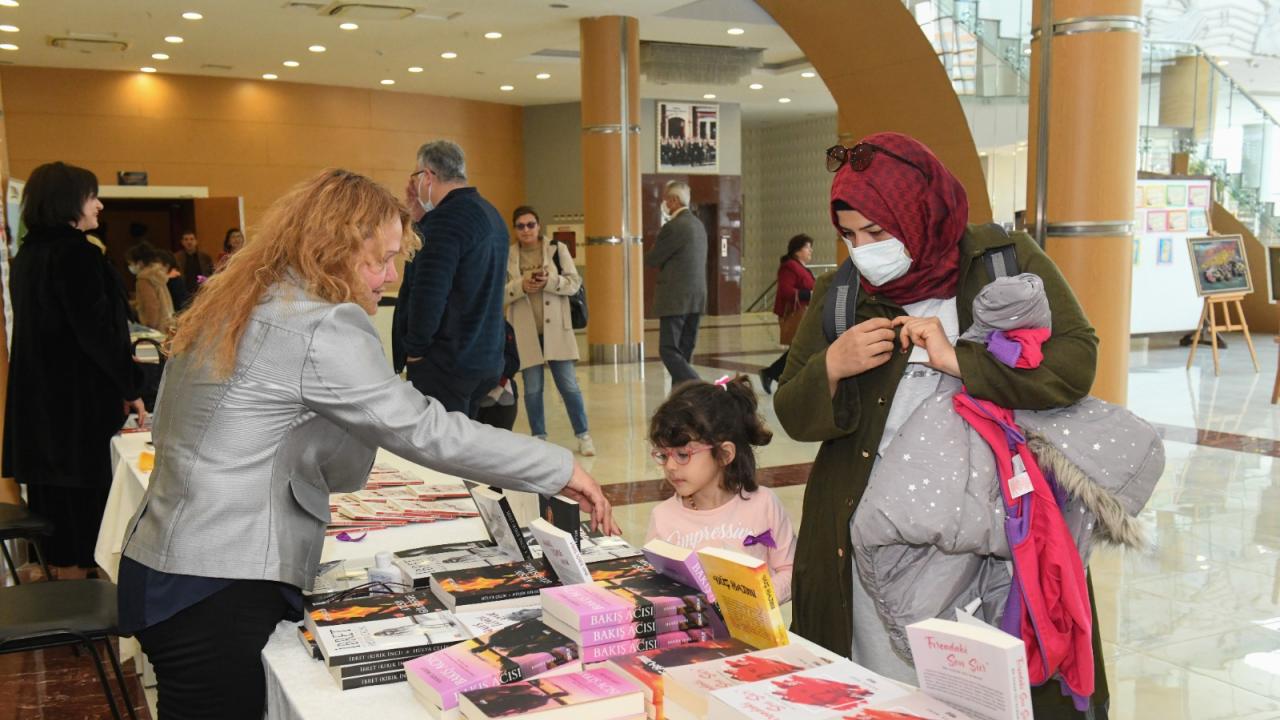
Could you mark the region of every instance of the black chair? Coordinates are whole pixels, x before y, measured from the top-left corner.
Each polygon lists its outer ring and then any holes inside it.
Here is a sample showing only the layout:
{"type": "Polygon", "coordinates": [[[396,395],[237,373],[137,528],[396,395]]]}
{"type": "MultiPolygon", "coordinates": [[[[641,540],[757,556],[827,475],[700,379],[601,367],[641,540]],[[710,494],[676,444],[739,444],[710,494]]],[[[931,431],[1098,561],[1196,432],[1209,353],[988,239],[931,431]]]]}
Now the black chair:
{"type": "Polygon", "coordinates": [[[34,549],[46,579],[53,579],[39,546],[39,538],[51,535],[53,531],[52,524],[40,516],[32,513],[22,506],[6,503],[0,503],[0,547],[3,551],[3,557],[16,586],[21,584],[16,566],[5,543],[14,539],[27,539],[34,549]]]}
{"type": "Polygon", "coordinates": [[[112,665],[128,715],[133,720],[137,720],[117,655],[111,645],[111,638],[117,636],[117,612],[116,587],[106,580],[65,580],[54,582],[42,582],[0,589],[0,655],[62,646],[83,647],[89,651],[113,718],[122,720],[95,643],[102,640],[112,665]]]}

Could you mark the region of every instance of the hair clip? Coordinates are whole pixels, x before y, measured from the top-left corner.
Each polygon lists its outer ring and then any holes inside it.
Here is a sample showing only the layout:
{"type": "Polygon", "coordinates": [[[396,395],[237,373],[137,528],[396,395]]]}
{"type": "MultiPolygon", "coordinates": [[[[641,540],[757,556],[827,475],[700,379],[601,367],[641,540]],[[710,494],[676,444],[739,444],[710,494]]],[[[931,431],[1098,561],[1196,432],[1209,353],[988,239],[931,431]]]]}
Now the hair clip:
{"type": "Polygon", "coordinates": [[[727,386],[732,379],[732,375],[726,374],[712,383],[717,386],[727,390],[727,386]]]}

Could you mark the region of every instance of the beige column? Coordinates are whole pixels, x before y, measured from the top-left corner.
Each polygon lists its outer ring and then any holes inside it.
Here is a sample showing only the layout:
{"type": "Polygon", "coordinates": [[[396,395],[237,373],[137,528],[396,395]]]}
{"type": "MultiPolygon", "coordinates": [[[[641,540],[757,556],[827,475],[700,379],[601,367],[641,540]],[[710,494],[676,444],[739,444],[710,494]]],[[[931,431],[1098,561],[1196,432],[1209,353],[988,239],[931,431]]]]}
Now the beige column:
{"type": "Polygon", "coordinates": [[[639,51],[638,22],[634,17],[608,16],[580,20],[582,149],[584,173],[584,225],[587,247],[586,281],[590,315],[587,334],[591,360],[595,363],[640,362],[643,358],[643,280],[639,156],[639,51]]]}
{"type": "Polygon", "coordinates": [[[1141,0],[1036,0],[1033,10],[1028,178],[1037,178],[1040,131],[1039,95],[1048,87],[1047,130],[1046,195],[1040,199],[1035,182],[1028,183],[1028,227],[1037,227],[1037,200],[1044,204],[1045,249],[1062,271],[1100,338],[1097,375],[1092,394],[1123,405],[1127,399],[1134,187],[1136,179],[1137,120],[1141,40],[1141,0]],[[1045,26],[1041,13],[1049,1],[1052,5],[1047,73],[1041,71],[1046,45],[1039,29],[1045,26]]]}

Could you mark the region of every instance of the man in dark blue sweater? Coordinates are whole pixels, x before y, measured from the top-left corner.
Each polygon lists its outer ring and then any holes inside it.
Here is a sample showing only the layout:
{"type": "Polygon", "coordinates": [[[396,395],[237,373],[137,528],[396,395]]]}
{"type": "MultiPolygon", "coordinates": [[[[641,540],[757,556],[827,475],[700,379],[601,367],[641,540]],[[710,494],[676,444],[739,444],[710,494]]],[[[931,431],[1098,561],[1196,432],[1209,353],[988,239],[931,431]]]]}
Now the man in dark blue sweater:
{"type": "Polygon", "coordinates": [[[503,369],[504,330],[502,313],[509,240],[507,225],[497,210],[467,183],[464,153],[458,145],[448,141],[437,141],[421,146],[413,180],[417,198],[427,212],[417,226],[425,241],[406,273],[403,302],[404,316],[402,346],[409,381],[421,392],[441,402],[448,410],[462,412],[474,417],[478,399],[496,385],[503,369]]]}

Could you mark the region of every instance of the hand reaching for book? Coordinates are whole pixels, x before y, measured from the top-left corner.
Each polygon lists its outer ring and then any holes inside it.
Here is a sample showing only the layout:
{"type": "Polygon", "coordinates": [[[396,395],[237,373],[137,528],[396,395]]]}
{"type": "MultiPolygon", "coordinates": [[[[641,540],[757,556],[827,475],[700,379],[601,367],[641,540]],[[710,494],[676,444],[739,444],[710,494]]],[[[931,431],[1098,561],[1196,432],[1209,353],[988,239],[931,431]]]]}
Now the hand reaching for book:
{"type": "Polygon", "coordinates": [[[560,492],[577,501],[583,509],[591,514],[591,529],[609,535],[621,535],[621,531],[613,517],[611,505],[597,482],[575,461],[572,475],[567,485],[560,492]]]}

